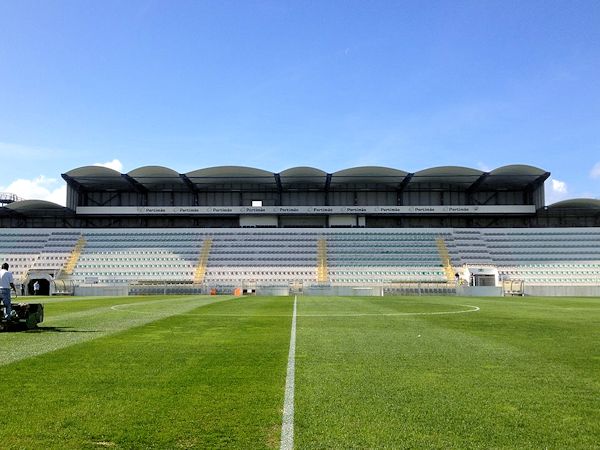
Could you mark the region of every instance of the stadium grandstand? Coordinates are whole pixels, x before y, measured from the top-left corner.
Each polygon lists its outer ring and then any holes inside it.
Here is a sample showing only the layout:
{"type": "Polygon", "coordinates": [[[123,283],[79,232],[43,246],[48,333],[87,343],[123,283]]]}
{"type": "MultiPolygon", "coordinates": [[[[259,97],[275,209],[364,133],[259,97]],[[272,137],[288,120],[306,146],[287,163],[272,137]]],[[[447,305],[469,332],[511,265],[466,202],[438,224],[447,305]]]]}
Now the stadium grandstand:
{"type": "Polygon", "coordinates": [[[67,185],[66,207],[40,200],[22,200],[6,193],[0,196],[0,260],[8,262],[24,292],[30,292],[34,280],[41,281],[43,294],[99,294],[249,292],[288,294],[292,292],[372,295],[430,293],[477,295],[600,295],[600,199],[573,199],[545,206],[544,183],[551,173],[528,165],[508,165],[488,172],[464,167],[434,167],[412,173],[388,167],[355,167],[331,173],[312,167],[296,167],[277,173],[255,168],[232,166],[205,168],[182,174],[166,167],[145,166],[124,174],[104,167],[92,166],[76,168],[62,175],[67,185]]]}

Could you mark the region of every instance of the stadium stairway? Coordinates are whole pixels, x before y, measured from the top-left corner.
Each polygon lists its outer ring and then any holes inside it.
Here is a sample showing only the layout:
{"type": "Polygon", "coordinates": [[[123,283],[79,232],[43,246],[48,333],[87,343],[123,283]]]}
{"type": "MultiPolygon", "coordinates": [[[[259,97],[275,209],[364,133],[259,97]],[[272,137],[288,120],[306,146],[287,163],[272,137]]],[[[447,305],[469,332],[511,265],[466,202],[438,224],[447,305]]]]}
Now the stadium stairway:
{"type": "Polygon", "coordinates": [[[446,277],[448,282],[453,282],[455,279],[455,271],[453,267],[450,255],[447,247],[446,242],[443,236],[437,236],[436,242],[444,270],[446,277]]]}
{"type": "Polygon", "coordinates": [[[206,237],[203,243],[202,249],[200,253],[200,258],[195,273],[193,282],[199,284],[204,281],[205,276],[212,244],[212,240],[210,237],[206,237]]]}
{"type": "Polygon", "coordinates": [[[72,250],[70,255],[68,259],[65,263],[63,267],[63,272],[67,275],[71,275],[78,261],[82,251],[86,244],[86,241],[83,236],[80,235],[75,245],[72,250]]]}
{"type": "Polygon", "coordinates": [[[328,267],[327,254],[327,241],[323,238],[319,238],[317,247],[318,251],[317,260],[317,282],[323,284],[328,283],[329,279],[328,267]]]}

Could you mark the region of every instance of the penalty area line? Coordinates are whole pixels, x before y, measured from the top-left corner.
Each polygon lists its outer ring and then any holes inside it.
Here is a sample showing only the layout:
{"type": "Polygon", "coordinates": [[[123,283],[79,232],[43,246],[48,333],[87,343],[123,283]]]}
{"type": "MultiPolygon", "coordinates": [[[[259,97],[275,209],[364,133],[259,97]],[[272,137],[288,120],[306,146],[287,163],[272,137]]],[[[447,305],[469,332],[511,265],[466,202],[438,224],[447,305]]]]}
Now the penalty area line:
{"type": "Polygon", "coordinates": [[[295,380],[295,358],[296,336],[297,301],[297,295],[294,299],[292,322],[286,379],[284,402],[282,424],[280,450],[292,450],[294,446],[294,402],[295,380]]]}

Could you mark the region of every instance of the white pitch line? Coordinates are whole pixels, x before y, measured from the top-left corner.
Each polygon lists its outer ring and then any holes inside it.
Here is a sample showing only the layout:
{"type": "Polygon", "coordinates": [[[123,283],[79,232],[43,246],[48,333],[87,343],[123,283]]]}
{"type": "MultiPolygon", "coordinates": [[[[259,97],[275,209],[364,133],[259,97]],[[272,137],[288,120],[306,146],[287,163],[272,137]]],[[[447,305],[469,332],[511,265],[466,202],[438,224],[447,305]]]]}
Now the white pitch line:
{"type": "Polygon", "coordinates": [[[280,450],[292,450],[294,446],[294,402],[295,380],[295,358],[296,336],[297,299],[295,295],[293,310],[290,344],[286,380],[282,424],[280,450]]]}
{"type": "MultiPolygon", "coordinates": [[[[382,316],[386,317],[405,316],[438,315],[462,314],[480,311],[479,307],[472,305],[457,305],[472,308],[471,309],[452,311],[415,312],[383,313],[346,313],[324,314],[296,314],[296,317],[346,317],[371,317],[382,316]]],[[[289,317],[289,314],[238,314],[216,313],[187,313],[179,315],[187,316],[216,317],[264,317],[268,318],[277,317],[289,317]]],[[[138,304],[124,304],[122,305],[116,305],[110,308],[117,311],[128,311],[138,313],[150,313],[147,311],[142,311],[122,308],[122,306],[136,305],[138,304]]]]}
{"type": "Polygon", "coordinates": [[[351,317],[374,316],[405,316],[428,315],[437,315],[460,314],[480,311],[479,307],[471,305],[457,305],[472,308],[467,310],[449,311],[418,312],[392,313],[358,313],[336,314],[305,314],[299,315],[302,317],[351,317]]]}
{"type": "MultiPolygon", "coordinates": [[[[141,314],[154,314],[154,311],[147,311],[132,309],[127,307],[154,305],[158,303],[169,303],[171,304],[179,302],[184,302],[188,303],[191,301],[198,301],[197,307],[211,305],[233,299],[233,296],[216,299],[210,299],[210,302],[207,298],[191,299],[190,296],[182,296],[184,297],[179,297],[157,300],[152,300],[129,303],[118,304],[110,307],[111,310],[119,312],[129,312],[141,314]]],[[[190,316],[195,314],[186,314],[190,316]]]]}

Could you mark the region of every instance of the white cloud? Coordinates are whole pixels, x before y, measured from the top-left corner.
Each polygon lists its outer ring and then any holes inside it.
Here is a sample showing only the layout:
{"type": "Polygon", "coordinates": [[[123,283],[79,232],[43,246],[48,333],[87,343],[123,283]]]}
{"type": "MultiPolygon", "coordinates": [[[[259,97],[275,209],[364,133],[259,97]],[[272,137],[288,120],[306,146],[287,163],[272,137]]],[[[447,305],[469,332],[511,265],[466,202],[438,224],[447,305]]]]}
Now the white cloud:
{"type": "Polygon", "coordinates": [[[550,183],[546,188],[546,203],[550,204],[566,199],[568,195],[569,191],[567,183],[563,181],[556,179],[550,178],[550,183]]]}
{"type": "Polygon", "coordinates": [[[14,194],[24,199],[33,199],[50,201],[64,206],[66,203],[66,186],[63,181],[51,178],[47,178],[42,175],[34,179],[18,179],[6,186],[0,186],[0,191],[14,194]]]}
{"type": "Polygon", "coordinates": [[[552,179],[551,182],[552,186],[552,190],[554,193],[561,194],[565,194],[568,192],[567,183],[556,179],[552,179]]]}
{"type": "Polygon", "coordinates": [[[486,164],[480,161],[477,164],[477,168],[485,172],[490,172],[492,169],[486,164]]]}
{"type": "Polygon", "coordinates": [[[596,179],[596,178],[600,178],[600,162],[597,162],[592,168],[590,173],[590,177],[596,179]]]}
{"type": "Polygon", "coordinates": [[[95,163],[92,165],[97,166],[98,166],[110,168],[119,172],[121,172],[123,168],[123,164],[117,159],[108,162],[102,163],[95,163]]]}

